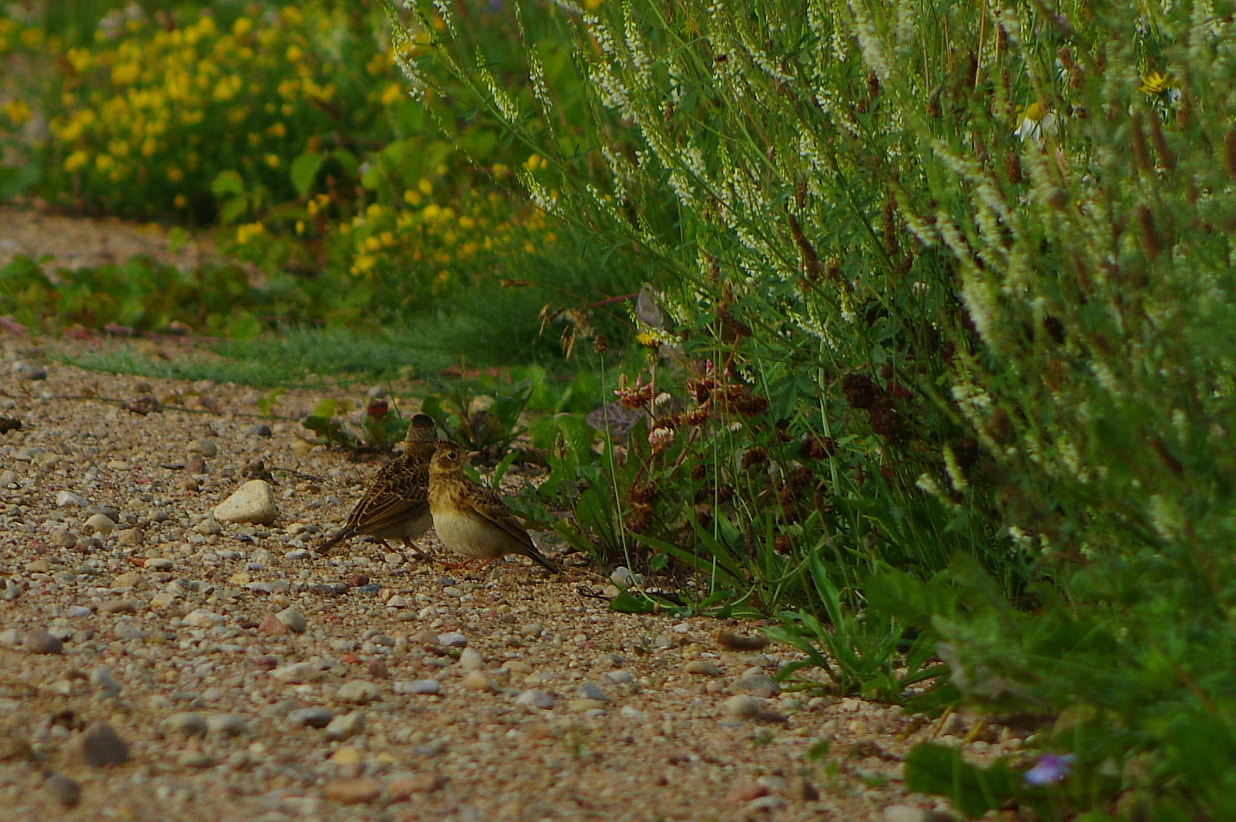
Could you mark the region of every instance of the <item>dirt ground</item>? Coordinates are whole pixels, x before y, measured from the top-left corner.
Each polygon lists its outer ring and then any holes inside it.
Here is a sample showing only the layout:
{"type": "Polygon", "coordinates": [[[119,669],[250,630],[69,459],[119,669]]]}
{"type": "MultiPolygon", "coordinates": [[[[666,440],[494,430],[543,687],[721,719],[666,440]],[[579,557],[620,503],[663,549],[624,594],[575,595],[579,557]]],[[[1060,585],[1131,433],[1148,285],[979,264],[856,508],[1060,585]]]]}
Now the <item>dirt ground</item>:
{"type": "MultiPolygon", "coordinates": [[[[99,374],[63,363],[66,352],[136,343],[99,338],[37,339],[10,327],[0,330],[0,802],[4,819],[357,820],[657,820],[822,819],[915,822],[952,817],[944,801],[905,791],[901,760],[915,743],[930,738],[964,747],[978,762],[1021,747],[1015,732],[954,715],[942,724],[904,715],[899,708],[820,693],[783,689],[770,679],[798,653],[776,645],[735,649],[760,637],[761,623],[627,615],[609,611],[604,595],[610,573],[539,534],[544,550],[568,569],[555,579],[519,557],[475,573],[407,558],[360,539],[324,557],[311,548],[344,519],[375,468],[308,442],[297,419],[322,397],[296,387],[281,395],[276,419],[261,417],[258,392],[243,386],[99,374]],[[271,485],[278,515],[266,524],[220,522],[211,512],[255,476],[271,485]]],[[[15,252],[84,264],[134,253],[171,253],[158,230],[0,209],[0,266],[15,252]]],[[[183,356],[192,342],[158,341],[167,357],[183,356]]],[[[414,386],[395,386],[402,408],[415,408],[414,386]]],[[[208,250],[193,243],[184,264],[208,250]]]]}

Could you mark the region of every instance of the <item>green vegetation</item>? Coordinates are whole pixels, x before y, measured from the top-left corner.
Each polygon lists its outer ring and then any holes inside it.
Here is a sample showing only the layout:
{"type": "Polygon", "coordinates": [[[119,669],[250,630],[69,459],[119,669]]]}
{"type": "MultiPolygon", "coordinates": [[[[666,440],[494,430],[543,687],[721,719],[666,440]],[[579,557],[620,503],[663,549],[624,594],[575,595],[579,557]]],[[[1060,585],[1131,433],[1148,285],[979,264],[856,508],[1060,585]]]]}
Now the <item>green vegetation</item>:
{"type": "MultiPolygon", "coordinates": [[[[683,580],[680,605],[624,592],[613,608],[774,616],[776,637],[802,650],[802,662],[782,674],[804,688],[877,697],[935,713],[961,703],[1042,717],[1032,753],[977,769],[951,750],[923,745],[906,761],[909,785],[946,795],[970,817],[1012,803],[1043,819],[1222,819],[1236,815],[1236,575],[1231,328],[1236,314],[1231,215],[1236,213],[1236,8],[1229,2],[1126,5],[1109,0],[980,4],[814,0],[804,2],[411,4],[412,9],[324,2],[221,5],[211,18],[168,6],[127,21],[101,3],[79,7],[113,22],[43,25],[0,16],[0,55],[55,55],[46,84],[2,104],[9,153],[27,161],[0,172],[0,193],[28,192],[69,207],[218,224],[238,266],[187,273],[145,262],[70,274],[21,259],[0,270],[0,311],[37,328],[63,321],[157,329],[176,323],[229,336],[221,352],[265,362],[267,385],[294,359],[305,371],[430,375],[455,362],[466,379],[432,385],[424,404],[446,430],[507,466],[520,433],[552,473],[520,510],[601,559],[683,580]],[[255,36],[271,40],[260,68],[238,73],[255,36]],[[467,367],[528,365],[498,377],[470,376],[467,367]]],[[[398,438],[399,420],[371,408],[365,432],[342,430],[336,402],[311,421],[328,441],[379,444],[398,438]]]]}

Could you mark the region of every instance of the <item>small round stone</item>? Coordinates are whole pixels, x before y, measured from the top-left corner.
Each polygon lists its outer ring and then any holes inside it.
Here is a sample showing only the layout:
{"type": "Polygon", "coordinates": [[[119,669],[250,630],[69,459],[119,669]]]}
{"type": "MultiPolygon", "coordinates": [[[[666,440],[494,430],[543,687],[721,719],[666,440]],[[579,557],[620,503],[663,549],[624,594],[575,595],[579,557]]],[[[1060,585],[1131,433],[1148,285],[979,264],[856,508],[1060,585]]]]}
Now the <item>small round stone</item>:
{"type": "Polygon", "coordinates": [[[474,670],[468,672],[463,681],[463,687],[469,690],[478,691],[493,691],[495,688],[492,682],[484,672],[480,670],[474,670]]]}
{"type": "Polygon", "coordinates": [[[754,698],[745,694],[732,696],[722,703],[722,709],[726,714],[742,718],[751,718],[757,716],[761,710],[760,703],[754,698]]]}
{"type": "Polygon", "coordinates": [[[89,679],[90,684],[105,696],[112,697],[118,696],[122,689],[121,685],[107,668],[100,667],[91,672],[89,679]]]}
{"type": "Polygon", "coordinates": [[[168,733],[181,735],[186,737],[199,736],[205,736],[208,728],[206,720],[202,715],[194,712],[178,712],[167,717],[163,723],[163,729],[168,733]]]}
{"type": "Polygon", "coordinates": [[[103,767],[125,763],[129,758],[128,746],[110,725],[102,722],[90,726],[73,738],[68,747],[71,758],[94,767],[103,767]]]}
{"type": "Polygon", "coordinates": [[[756,697],[769,698],[779,695],[781,691],[780,685],[770,677],[762,674],[754,674],[740,678],[734,682],[734,687],[738,690],[756,697]]]}
{"type": "Polygon", "coordinates": [[[424,679],[420,680],[395,682],[392,687],[395,694],[406,695],[438,695],[441,691],[441,684],[438,680],[432,679],[424,679]]]}
{"type": "Polygon", "coordinates": [[[465,648],[461,654],[458,663],[461,668],[465,670],[472,671],[482,670],[485,665],[484,660],[480,653],[471,648],[465,648]]]}
{"type": "Polygon", "coordinates": [[[695,659],[689,662],[685,667],[685,671],[690,674],[708,676],[713,677],[720,676],[722,672],[719,666],[712,661],[695,659]]]}
{"type": "Polygon", "coordinates": [[[332,721],[333,715],[331,711],[320,707],[312,707],[289,711],[287,715],[288,721],[294,725],[315,728],[324,728],[332,721]]]}
{"type": "Polygon", "coordinates": [[[380,797],[382,793],[382,785],[375,780],[364,778],[337,780],[326,783],[323,787],[323,795],[326,799],[347,805],[358,804],[366,804],[372,802],[380,797]]]}
{"type": "Polygon", "coordinates": [[[39,654],[61,654],[63,650],[63,644],[62,640],[43,628],[32,628],[21,632],[21,645],[29,652],[39,654]]]}
{"type": "Polygon", "coordinates": [[[307,621],[304,615],[294,608],[287,608],[275,614],[275,617],[291,631],[294,633],[304,633],[307,628],[307,621]]]}
{"type": "Polygon", "coordinates": [[[75,807],[79,804],[81,797],[81,786],[71,778],[58,774],[53,773],[44,781],[43,790],[55,801],[66,807],[75,807]]]}
{"type": "Polygon", "coordinates": [[[352,711],[352,712],[335,717],[325,726],[325,733],[329,739],[340,740],[348,739],[360,733],[365,728],[365,715],[360,711],[352,711]]]}
{"type": "Polygon", "coordinates": [[[353,680],[342,685],[335,694],[338,701],[355,704],[366,704],[378,698],[381,694],[381,688],[375,683],[364,680],[353,680]]]}
{"type": "Polygon", "coordinates": [[[95,513],[86,519],[84,525],[94,533],[105,536],[111,533],[116,527],[116,522],[106,515],[101,513],[95,513]]]}
{"type": "Polygon", "coordinates": [[[207,733],[212,736],[233,737],[245,734],[248,730],[247,724],[243,718],[234,714],[211,714],[205,718],[207,733]]]}
{"type": "Polygon", "coordinates": [[[516,705],[544,710],[549,710],[553,708],[555,703],[553,697],[542,691],[535,689],[530,689],[521,693],[516,699],[516,705]]]}

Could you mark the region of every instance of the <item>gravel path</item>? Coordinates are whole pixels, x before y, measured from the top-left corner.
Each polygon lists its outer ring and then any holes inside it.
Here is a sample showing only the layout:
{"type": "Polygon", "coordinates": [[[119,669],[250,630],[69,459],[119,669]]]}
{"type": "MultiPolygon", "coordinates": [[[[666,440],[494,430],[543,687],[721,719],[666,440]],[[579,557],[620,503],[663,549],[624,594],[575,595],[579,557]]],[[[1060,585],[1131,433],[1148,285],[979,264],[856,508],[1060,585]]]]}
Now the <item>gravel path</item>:
{"type": "MultiPolygon", "coordinates": [[[[308,549],[344,519],[374,468],[306,443],[296,422],[261,420],[255,392],[245,387],[101,375],[54,362],[37,340],[0,335],[0,431],[0,468],[0,802],[5,820],[95,819],[262,820],[322,819],[579,820],[837,819],[918,822],[943,817],[943,803],[904,791],[900,760],[915,743],[932,735],[961,744],[973,726],[955,715],[942,730],[888,706],[806,693],[782,693],[768,677],[797,655],[783,646],[739,651],[721,633],[758,638],[760,624],[626,615],[608,612],[599,571],[547,541],[541,543],[568,571],[553,579],[522,558],[506,559],[477,574],[404,559],[361,539],[324,558],[308,549]],[[270,471],[278,519],[267,525],[219,522],[211,511],[253,476],[257,459],[270,471]],[[141,414],[142,395],[158,399],[163,409],[141,414]],[[822,758],[807,754],[821,740],[830,746],[822,758]]],[[[1009,730],[990,726],[966,745],[978,760],[1021,744],[1009,730]]],[[[291,417],[309,412],[321,394],[289,389],[277,410],[291,417]]]]}

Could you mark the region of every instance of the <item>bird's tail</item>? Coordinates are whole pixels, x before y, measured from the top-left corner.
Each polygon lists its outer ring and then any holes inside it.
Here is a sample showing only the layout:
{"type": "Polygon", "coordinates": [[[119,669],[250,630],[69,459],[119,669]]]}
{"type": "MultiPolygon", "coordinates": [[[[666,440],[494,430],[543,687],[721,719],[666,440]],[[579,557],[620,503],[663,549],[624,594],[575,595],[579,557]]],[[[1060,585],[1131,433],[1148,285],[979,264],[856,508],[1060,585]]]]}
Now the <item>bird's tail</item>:
{"type": "Polygon", "coordinates": [[[561,569],[554,563],[537,550],[532,548],[528,548],[522,553],[547,569],[552,573],[557,574],[561,573],[561,569]]]}
{"type": "Polygon", "coordinates": [[[337,544],[355,535],[357,531],[349,526],[345,527],[320,544],[315,549],[316,553],[323,554],[328,552],[337,544]]]}

